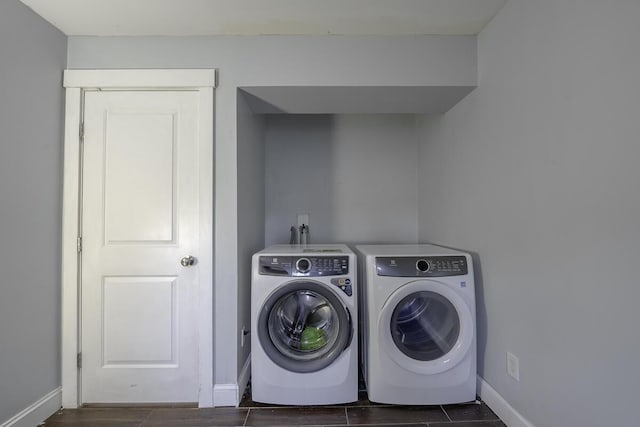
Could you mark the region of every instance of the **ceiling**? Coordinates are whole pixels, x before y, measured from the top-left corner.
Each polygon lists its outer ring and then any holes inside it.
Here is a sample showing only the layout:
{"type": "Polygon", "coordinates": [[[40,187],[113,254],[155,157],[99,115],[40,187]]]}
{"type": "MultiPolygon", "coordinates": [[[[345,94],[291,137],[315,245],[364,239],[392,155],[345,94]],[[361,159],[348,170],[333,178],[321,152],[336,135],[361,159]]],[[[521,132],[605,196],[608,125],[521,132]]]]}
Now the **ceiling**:
{"type": "Polygon", "coordinates": [[[473,35],[479,33],[500,9],[507,0],[20,0],[68,36],[152,36],[156,35],[177,36],[208,35],[473,35]]]}

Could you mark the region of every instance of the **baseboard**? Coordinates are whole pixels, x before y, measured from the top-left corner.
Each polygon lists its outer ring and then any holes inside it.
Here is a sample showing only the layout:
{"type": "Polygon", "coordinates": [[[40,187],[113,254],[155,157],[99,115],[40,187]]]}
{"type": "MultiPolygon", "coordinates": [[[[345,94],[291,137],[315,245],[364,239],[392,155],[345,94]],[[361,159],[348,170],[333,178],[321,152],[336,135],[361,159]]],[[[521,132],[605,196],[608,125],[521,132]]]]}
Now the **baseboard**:
{"type": "Polygon", "coordinates": [[[238,404],[241,400],[244,392],[245,391],[249,381],[251,372],[250,367],[251,369],[251,358],[249,354],[241,371],[238,380],[238,404]]]}
{"type": "Polygon", "coordinates": [[[0,427],[33,427],[38,425],[61,408],[62,404],[62,389],[59,387],[46,395],[22,411],[0,425],[0,427]]]}
{"type": "Polygon", "coordinates": [[[238,394],[238,384],[215,384],[213,390],[213,405],[216,407],[223,407],[227,406],[236,407],[239,405],[238,394]]]}
{"type": "Polygon", "coordinates": [[[478,375],[477,380],[477,393],[485,404],[491,408],[508,427],[535,427],[532,423],[527,420],[518,412],[494,389],[482,378],[478,375]]]}

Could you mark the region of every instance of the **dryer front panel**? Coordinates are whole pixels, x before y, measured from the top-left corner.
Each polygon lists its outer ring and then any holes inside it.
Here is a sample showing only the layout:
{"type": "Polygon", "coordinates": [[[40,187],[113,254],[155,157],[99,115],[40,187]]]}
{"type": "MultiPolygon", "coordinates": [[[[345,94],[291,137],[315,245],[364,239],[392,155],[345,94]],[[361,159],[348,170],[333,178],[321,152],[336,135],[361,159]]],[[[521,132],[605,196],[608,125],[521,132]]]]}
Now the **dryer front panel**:
{"type": "Polygon", "coordinates": [[[268,297],[259,312],[257,324],[260,344],[268,357],[279,366],[292,372],[304,373],[318,371],[332,364],[351,343],[352,333],[351,315],[338,296],[326,285],[313,281],[306,280],[290,282],[280,287],[268,297]]]}
{"type": "Polygon", "coordinates": [[[402,368],[421,374],[435,374],[449,370],[458,364],[470,351],[475,331],[475,325],[472,313],[463,299],[449,287],[443,283],[433,280],[419,280],[405,284],[392,293],[384,304],[378,320],[378,330],[381,342],[387,354],[402,368]]]}

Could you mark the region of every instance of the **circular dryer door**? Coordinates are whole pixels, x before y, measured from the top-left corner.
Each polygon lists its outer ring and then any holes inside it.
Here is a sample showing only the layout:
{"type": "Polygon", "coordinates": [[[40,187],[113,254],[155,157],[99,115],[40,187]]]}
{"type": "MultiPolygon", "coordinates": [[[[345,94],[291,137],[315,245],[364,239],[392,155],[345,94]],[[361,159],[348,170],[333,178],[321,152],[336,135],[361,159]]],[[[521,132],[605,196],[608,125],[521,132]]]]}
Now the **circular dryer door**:
{"type": "Polygon", "coordinates": [[[379,329],[385,349],[391,358],[403,368],[422,374],[436,374],[450,369],[459,363],[466,355],[473,341],[474,323],[470,309],[461,297],[445,284],[431,280],[419,280],[407,284],[395,291],[384,304],[379,321],[379,329]]]}
{"type": "Polygon", "coordinates": [[[264,351],[272,361],[281,367],[292,372],[305,373],[318,371],[328,366],[339,357],[351,342],[352,328],[350,314],[337,295],[326,286],[318,282],[305,280],[291,282],[279,288],[269,296],[260,311],[258,318],[258,337],[264,351]]]}

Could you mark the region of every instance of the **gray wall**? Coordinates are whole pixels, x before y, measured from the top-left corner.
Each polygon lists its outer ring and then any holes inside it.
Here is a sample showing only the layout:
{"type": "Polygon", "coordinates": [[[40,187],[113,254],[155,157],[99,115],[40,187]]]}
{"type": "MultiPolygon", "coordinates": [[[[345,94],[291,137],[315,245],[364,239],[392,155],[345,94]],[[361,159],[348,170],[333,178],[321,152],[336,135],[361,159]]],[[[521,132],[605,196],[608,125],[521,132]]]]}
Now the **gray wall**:
{"type": "Polygon", "coordinates": [[[60,293],[61,193],[63,110],[62,70],[66,67],[66,37],[16,0],[0,1],[0,263],[0,424],[60,386],[60,293]]]}
{"type": "Polygon", "coordinates": [[[421,238],[478,252],[483,274],[479,311],[480,374],[518,411],[537,426],[638,426],[637,398],[640,381],[639,287],[637,266],[640,255],[640,167],[640,84],[640,2],[635,0],[606,2],[595,0],[510,0],[478,38],[479,88],[440,119],[423,118],[420,222],[421,238]],[[506,375],[505,353],[509,350],[520,358],[520,383],[506,375]]]}
{"type": "Polygon", "coordinates": [[[215,277],[214,302],[215,318],[214,371],[216,384],[233,384],[237,382],[239,349],[228,344],[238,342],[238,308],[250,302],[238,299],[240,278],[250,269],[250,260],[247,256],[248,248],[254,244],[251,239],[241,243],[238,231],[244,214],[240,213],[238,170],[243,142],[237,138],[238,88],[260,86],[476,86],[476,38],[472,36],[410,36],[390,37],[380,36],[352,37],[328,36],[306,37],[300,36],[232,37],[69,37],[68,66],[75,69],[110,68],[218,68],[220,77],[215,96],[216,110],[215,127],[215,277]]]}
{"type": "Polygon", "coordinates": [[[414,115],[351,115],[277,115],[267,116],[265,139],[266,147],[266,168],[265,191],[266,195],[265,244],[289,243],[289,228],[297,223],[297,214],[310,214],[311,243],[416,242],[418,226],[417,213],[417,165],[418,139],[414,115]]]}
{"type": "MultiPolygon", "coordinates": [[[[238,272],[238,310],[237,316],[238,322],[238,335],[244,326],[248,331],[251,327],[250,299],[251,295],[251,272],[249,264],[252,254],[264,248],[264,239],[265,197],[263,184],[265,172],[264,117],[260,115],[255,115],[250,109],[243,95],[238,94],[237,113],[238,163],[238,258],[242,267],[238,272]]],[[[244,348],[238,341],[237,369],[239,375],[250,354],[250,336],[246,335],[244,348]]]]}

